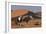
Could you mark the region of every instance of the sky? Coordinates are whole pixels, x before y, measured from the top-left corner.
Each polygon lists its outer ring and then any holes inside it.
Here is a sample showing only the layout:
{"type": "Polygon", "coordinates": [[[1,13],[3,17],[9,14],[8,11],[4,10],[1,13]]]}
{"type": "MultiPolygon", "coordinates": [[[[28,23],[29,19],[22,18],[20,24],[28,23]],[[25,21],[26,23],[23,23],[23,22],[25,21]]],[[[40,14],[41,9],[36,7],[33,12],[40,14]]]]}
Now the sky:
{"type": "Polygon", "coordinates": [[[33,12],[37,12],[41,11],[41,6],[29,6],[17,5],[11,5],[11,10],[22,9],[32,10],[33,12]]]}

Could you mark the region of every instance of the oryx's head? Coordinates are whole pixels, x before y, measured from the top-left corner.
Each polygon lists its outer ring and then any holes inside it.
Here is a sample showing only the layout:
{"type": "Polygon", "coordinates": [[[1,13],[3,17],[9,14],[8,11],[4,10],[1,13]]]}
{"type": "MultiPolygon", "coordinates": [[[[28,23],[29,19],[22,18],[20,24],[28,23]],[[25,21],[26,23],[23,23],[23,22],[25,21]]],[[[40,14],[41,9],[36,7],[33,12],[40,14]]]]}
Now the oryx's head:
{"type": "Polygon", "coordinates": [[[22,16],[18,16],[17,18],[17,22],[22,22],[22,16]]]}

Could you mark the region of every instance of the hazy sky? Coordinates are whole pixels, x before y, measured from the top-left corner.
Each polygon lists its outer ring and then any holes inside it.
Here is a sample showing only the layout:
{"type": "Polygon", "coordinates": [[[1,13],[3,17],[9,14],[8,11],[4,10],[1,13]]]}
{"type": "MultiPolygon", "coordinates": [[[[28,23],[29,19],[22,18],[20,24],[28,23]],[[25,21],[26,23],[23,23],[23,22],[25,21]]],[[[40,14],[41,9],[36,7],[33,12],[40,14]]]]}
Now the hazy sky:
{"type": "Polygon", "coordinates": [[[11,5],[11,10],[22,9],[33,10],[31,11],[36,12],[41,11],[41,6],[27,6],[15,5],[11,5]]]}

